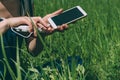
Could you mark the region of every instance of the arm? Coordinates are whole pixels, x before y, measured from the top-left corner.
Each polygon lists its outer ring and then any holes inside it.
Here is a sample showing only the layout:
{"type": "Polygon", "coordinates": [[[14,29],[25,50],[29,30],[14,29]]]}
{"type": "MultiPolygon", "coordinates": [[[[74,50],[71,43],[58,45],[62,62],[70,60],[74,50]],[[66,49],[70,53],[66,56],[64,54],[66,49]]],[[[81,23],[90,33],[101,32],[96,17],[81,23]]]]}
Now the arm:
{"type": "Polygon", "coordinates": [[[0,24],[0,35],[7,31],[9,28],[7,21],[8,20],[3,20],[5,21],[1,21],[0,24]]]}
{"type": "MultiPolygon", "coordinates": [[[[42,51],[43,47],[43,45],[37,36],[36,32],[34,32],[33,38],[32,36],[26,40],[28,49],[32,54],[32,55],[36,56],[37,55],[42,51]],[[34,38],[34,36],[35,36],[35,37],[34,38]]],[[[47,26],[48,23],[49,25],[48,18],[59,14],[62,12],[62,9],[59,10],[47,15],[41,19],[41,22],[45,22],[43,23],[46,24],[46,27],[43,26],[42,29],[45,31],[46,31],[47,34],[52,33],[54,31],[55,31],[51,26],[47,26]]],[[[55,30],[63,31],[61,30],[63,30],[69,27],[65,24],[64,24],[60,26],[55,30]]],[[[46,35],[45,33],[45,35],[43,34],[40,35],[44,38],[46,35]]],[[[42,26],[40,23],[37,23],[38,26],[42,26]]]]}
{"type": "MultiPolygon", "coordinates": [[[[33,26],[29,17],[18,17],[14,18],[10,18],[3,20],[5,21],[0,22],[0,34],[2,34],[6,32],[10,27],[16,27],[20,25],[25,24],[29,26],[30,27],[29,31],[31,32],[32,30],[34,32],[33,36],[32,36],[26,40],[27,44],[28,51],[34,55],[34,56],[38,54],[42,51],[43,46],[40,40],[38,39],[36,31],[33,29],[33,26]]],[[[31,17],[31,18],[36,26],[41,28],[45,31],[47,32],[45,33],[51,33],[55,30],[50,26],[47,26],[48,22],[47,20],[48,18],[53,16],[56,15],[62,11],[60,10],[59,10],[55,12],[44,17],[45,18],[37,17],[31,17]]],[[[58,30],[62,30],[68,27],[66,26],[68,25],[63,25],[59,27],[58,30]]]]}
{"type": "MultiPolygon", "coordinates": [[[[30,52],[35,54],[33,54],[34,56],[37,52],[37,55],[40,50],[41,47],[42,48],[40,40],[39,42],[38,39],[34,30],[33,29],[33,27],[31,21],[29,17],[15,17],[13,18],[4,19],[4,20],[0,22],[0,35],[5,33],[8,29],[12,27],[16,27],[20,25],[24,25],[22,24],[28,25],[30,29],[28,30],[31,31],[29,32],[34,31],[34,36],[32,36],[28,39],[27,40],[27,47],[29,51],[30,52]],[[38,47],[39,49],[37,49],[38,47]],[[38,44],[40,45],[37,45],[38,44]]],[[[40,25],[41,22],[42,27],[43,25],[45,30],[47,29],[45,26],[46,25],[45,22],[44,23],[41,19],[41,17],[31,17],[31,18],[36,26],[37,23],[39,23],[39,25],[40,25]]],[[[41,26],[39,26],[37,26],[39,27],[41,26]]]]}
{"type": "MultiPolygon", "coordinates": [[[[30,32],[33,31],[33,28],[29,17],[16,17],[12,18],[4,19],[4,20],[0,22],[0,35],[4,34],[8,29],[12,27],[16,27],[20,25],[23,25],[24,24],[29,26],[31,28],[29,30],[30,32]]],[[[29,38],[26,40],[27,44],[28,51],[31,53],[33,54],[31,55],[35,55],[34,56],[40,52],[42,50],[43,46],[41,42],[40,40],[39,42],[39,40],[35,34],[35,30],[34,33],[34,35],[33,35],[29,38]]],[[[36,23],[40,23],[38,24],[40,25],[41,22],[42,24],[41,23],[42,27],[44,24],[44,29],[46,29],[45,26],[46,24],[43,22],[42,22],[40,17],[31,17],[31,18],[36,26],[36,23]]],[[[39,27],[41,26],[39,26],[37,26],[39,27]]]]}
{"type": "Polygon", "coordinates": [[[26,25],[30,26],[30,29],[33,29],[31,28],[32,26],[32,25],[28,19],[28,17],[15,17],[17,18],[12,18],[4,19],[4,20],[0,22],[0,34],[2,34],[6,32],[10,27],[16,27],[22,24],[26,24],[26,25]]]}

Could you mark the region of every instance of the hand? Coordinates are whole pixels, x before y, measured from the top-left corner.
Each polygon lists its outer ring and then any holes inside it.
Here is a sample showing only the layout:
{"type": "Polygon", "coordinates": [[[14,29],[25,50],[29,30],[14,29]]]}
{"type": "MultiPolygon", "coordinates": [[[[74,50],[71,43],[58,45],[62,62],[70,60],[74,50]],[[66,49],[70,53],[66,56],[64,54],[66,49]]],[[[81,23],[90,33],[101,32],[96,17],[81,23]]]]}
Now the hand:
{"type": "MultiPolygon", "coordinates": [[[[57,15],[63,12],[63,10],[61,9],[58,10],[52,13],[47,15],[44,17],[43,16],[43,20],[47,23],[45,24],[49,24],[48,19],[50,17],[56,16],[57,15]]],[[[57,27],[59,28],[55,29],[61,31],[68,28],[68,25],[66,24],[62,24],[64,25],[59,26],[57,27]]],[[[51,32],[55,30],[50,26],[49,27],[48,29],[52,31],[51,32]]]]}
{"type": "Polygon", "coordinates": [[[41,17],[17,17],[13,18],[5,19],[7,24],[7,26],[12,27],[16,27],[20,25],[28,25],[30,27],[29,30],[30,32],[33,31],[34,27],[34,25],[38,27],[42,27],[40,26],[35,25],[38,23],[39,23],[43,26],[44,26],[45,29],[47,25],[44,21],[43,21],[41,17]]]}

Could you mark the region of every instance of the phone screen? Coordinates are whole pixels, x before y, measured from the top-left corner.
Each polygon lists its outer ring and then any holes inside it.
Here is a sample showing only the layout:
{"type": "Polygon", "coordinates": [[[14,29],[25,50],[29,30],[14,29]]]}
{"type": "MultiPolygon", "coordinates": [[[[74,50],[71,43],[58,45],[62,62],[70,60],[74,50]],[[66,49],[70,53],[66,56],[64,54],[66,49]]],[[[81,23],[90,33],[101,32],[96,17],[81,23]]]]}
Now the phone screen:
{"type": "Polygon", "coordinates": [[[54,17],[52,17],[53,22],[58,26],[59,25],[60,25],[71,22],[72,21],[85,15],[81,12],[80,11],[77,7],[76,7],[72,9],[62,13],[61,14],[54,17]]]}

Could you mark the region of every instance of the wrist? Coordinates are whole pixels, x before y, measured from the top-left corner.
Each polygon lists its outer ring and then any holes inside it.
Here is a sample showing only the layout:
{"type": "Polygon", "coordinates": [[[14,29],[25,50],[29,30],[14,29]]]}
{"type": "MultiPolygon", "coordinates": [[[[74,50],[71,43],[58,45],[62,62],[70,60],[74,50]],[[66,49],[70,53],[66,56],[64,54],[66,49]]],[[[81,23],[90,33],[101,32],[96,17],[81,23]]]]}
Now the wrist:
{"type": "Polygon", "coordinates": [[[0,19],[2,20],[0,23],[0,34],[5,33],[9,28],[8,23],[6,19],[2,19],[4,20],[0,19]]]}
{"type": "Polygon", "coordinates": [[[9,27],[13,27],[9,25],[11,25],[11,18],[8,18],[4,20],[7,22],[7,26],[9,27]]]}
{"type": "Polygon", "coordinates": [[[10,28],[9,21],[8,19],[4,19],[4,23],[6,27],[6,29],[9,29],[10,28]]]}
{"type": "Polygon", "coordinates": [[[9,27],[9,23],[8,19],[2,18],[0,18],[0,22],[3,22],[4,24],[4,26],[9,27]]]}

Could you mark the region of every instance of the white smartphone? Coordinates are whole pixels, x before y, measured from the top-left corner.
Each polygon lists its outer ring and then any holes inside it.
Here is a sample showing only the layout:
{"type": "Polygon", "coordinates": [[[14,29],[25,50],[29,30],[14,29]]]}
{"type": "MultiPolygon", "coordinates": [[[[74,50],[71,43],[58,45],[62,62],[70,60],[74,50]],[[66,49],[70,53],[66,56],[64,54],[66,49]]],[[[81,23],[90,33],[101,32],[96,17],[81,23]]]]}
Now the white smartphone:
{"type": "Polygon", "coordinates": [[[63,24],[68,24],[82,18],[88,15],[87,14],[80,6],[76,6],[74,7],[69,9],[56,16],[52,17],[51,16],[48,20],[50,24],[53,28],[57,28],[59,26],[63,24]]]}

